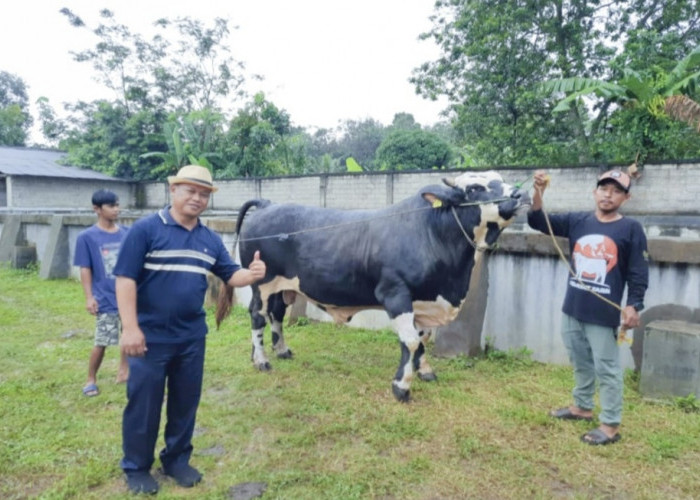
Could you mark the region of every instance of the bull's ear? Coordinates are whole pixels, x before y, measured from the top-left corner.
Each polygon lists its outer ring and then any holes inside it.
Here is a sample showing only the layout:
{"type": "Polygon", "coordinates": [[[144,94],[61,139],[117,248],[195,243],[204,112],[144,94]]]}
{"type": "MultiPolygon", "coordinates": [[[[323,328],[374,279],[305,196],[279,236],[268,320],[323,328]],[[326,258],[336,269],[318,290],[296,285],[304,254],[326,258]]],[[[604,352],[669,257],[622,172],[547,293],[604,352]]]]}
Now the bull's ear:
{"type": "Polygon", "coordinates": [[[443,178],[442,180],[444,184],[450,187],[455,188],[457,187],[454,179],[452,178],[443,178]]]}
{"type": "Polygon", "coordinates": [[[449,206],[458,204],[464,201],[464,193],[462,190],[455,188],[448,188],[444,186],[434,185],[436,186],[429,186],[421,190],[420,194],[423,198],[434,207],[437,208],[441,206],[449,206]]]}

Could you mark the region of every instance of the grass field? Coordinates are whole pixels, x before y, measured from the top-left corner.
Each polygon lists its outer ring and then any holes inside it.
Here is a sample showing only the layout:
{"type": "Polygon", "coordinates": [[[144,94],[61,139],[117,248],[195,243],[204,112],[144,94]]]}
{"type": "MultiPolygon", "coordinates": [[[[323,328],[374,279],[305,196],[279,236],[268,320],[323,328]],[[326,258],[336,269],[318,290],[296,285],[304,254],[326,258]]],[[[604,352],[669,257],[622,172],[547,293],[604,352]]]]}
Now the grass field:
{"type": "MultiPolygon", "coordinates": [[[[159,475],[162,498],[233,498],[232,487],[244,482],[266,483],[263,499],[500,499],[521,498],[670,499],[700,498],[700,415],[693,399],[662,405],[640,399],[633,374],[627,373],[622,441],[609,447],[591,447],[578,439],[592,424],[554,421],[546,416],[548,409],[569,403],[571,369],[532,362],[524,352],[494,353],[484,358],[431,359],[440,380],[432,383],[414,381],[411,404],[396,403],[389,386],[400,356],[396,338],[390,331],[366,331],[328,324],[309,324],[287,328],[287,340],[295,355],[293,360],[272,360],[273,372],[260,374],[251,366],[248,314],[239,307],[220,329],[209,333],[203,397],[199,410],[192,463],[204,473],[204,481],[190,491],[159,475]]],[[[38,498],[116,499],[129,497],[118,464],[121,454],[120,424],[125,398],[125,386],[115,384],[118,356],[116,348],[109,348],[99,377],[100,396],[88,399],[82,395],[95,320],[84,309],[81,286],[73,280],[41,281],[33,271],[0,270],[0,497],[5,499],[38,498]]]]}

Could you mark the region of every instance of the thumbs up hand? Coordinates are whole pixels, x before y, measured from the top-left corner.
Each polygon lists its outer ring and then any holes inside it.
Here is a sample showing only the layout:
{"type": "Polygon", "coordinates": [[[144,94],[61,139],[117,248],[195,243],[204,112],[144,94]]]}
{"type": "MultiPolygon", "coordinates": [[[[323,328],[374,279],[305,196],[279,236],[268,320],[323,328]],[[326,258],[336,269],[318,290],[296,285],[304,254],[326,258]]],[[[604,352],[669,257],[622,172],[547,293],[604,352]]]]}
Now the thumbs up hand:
{"type": "Polygon", "coordinates": [[[248,268],[251,274],[255,281],[257,281],[264,278],[266,271],[266,267],[265,262],[260,259],[260,252],[259,250],[254,253],[254,257],[248,268]]]}

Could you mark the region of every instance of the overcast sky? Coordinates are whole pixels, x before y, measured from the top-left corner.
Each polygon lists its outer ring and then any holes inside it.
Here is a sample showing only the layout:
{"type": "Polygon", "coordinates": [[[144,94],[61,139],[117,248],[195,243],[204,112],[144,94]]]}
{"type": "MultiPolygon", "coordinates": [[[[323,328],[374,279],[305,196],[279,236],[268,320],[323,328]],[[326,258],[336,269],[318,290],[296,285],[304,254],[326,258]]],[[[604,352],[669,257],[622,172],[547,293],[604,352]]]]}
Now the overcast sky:
{"type": "Polygon", "coordinates": [[[88,30],[72,28],[59,10],[66,6],[93,28],[99,21],[99,9],[110,8],[117,20],[149,39],[152,22],[161,17],[193,17],[210,24],[215,17],[228,18],[230,27],[239,26],[231,35],[233,57],[246,63],[249,72],[264,75],[264,82],[250,83],[249,92],[264,91],[268,99],[289,113],[296,126],[334,128],[340,120],[374,118],[387,126],[397,112],[411,112],[420,124],[430,125],[440,120],[439,112],[445,107],[444,102],[433,103],[417,96],[408,80],[414,67],[437,57],[438,49],[428,41],[418,41],[419,34],[429,30],[434,0],[104,0],[14,0],[3,4],[3,17],[0,29],[0,69],[21,77],[27,85],[31,103],[42,96],[48,97],[55,110],[60,112],[63,103],[111,96],[108,90],[96,83],[89,63],[74,63],[70,52],[94,47],[96,39],[88,30]]]}

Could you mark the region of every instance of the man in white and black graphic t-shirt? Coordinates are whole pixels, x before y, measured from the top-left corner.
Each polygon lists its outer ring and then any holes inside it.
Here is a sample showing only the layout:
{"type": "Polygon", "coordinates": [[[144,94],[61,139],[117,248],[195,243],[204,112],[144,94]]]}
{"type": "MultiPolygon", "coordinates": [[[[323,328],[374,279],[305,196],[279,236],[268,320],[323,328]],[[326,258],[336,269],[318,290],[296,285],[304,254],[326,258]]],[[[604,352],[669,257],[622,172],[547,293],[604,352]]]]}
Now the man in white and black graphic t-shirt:
{"type": "MultiPolygon", "coordinates": [[[[639,317],[648,283],[648,258],[646,237],[640,223],[620,214],[619,209],[630,197],[631,177],[619,170],[611,170],[599,176],[593,193],[596,206],[594,212],[573,212],[548,216],[555,236],[568,237],[573,276],[569,276],[567,290],[562,309],[562,337],[574,369],[575,386],[572,405],[551,412],[551,416],[562,419],[592,421],[596,378],[599,382],[601,411],[599,417],[600,426],[581,436],[583,442],[594,445],[614,443],[621,438],[619,431],[622,410],[623,374],[619,359],[619,348],[617,342],[618,326],[627,329],[639,326],[639,317]],[[627,302],[622,311],[600,297],[620,306],[625,286],[627,286],[627,302]]],[[[549,232],[542,208],[542,196],[548,184],[546,171],[538,170],[534,177],[535,190],[528,220],[530,227],[545,232],[549,232]]]]}

